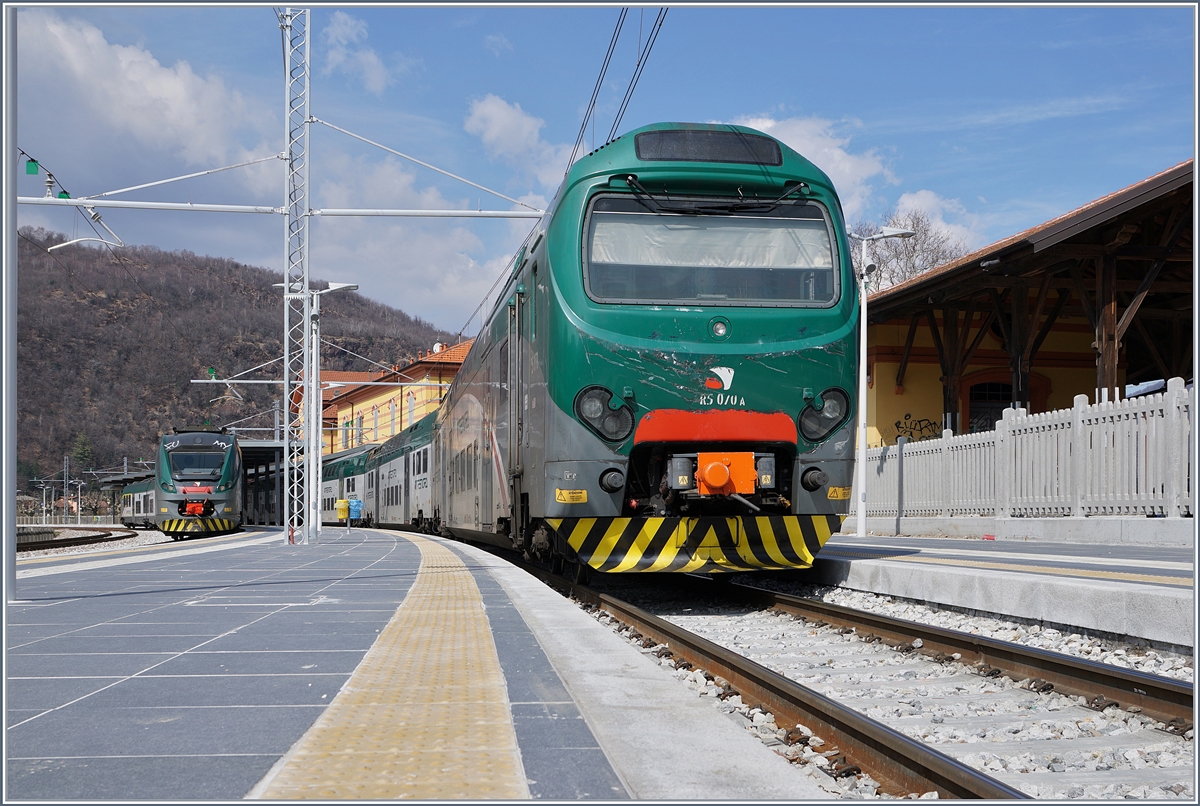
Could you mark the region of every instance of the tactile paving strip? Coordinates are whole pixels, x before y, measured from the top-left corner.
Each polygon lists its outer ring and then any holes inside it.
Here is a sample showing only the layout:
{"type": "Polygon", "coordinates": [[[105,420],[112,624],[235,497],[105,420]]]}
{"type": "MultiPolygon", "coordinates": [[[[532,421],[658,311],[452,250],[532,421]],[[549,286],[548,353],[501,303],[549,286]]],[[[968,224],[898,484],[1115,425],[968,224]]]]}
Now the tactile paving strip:
{"type": "Polygon", "coordinates": [[[516,739],[505,682],[478,587],[463,562],[449,550],[426,538],[404,535],[421,549],[420,573],[404,601],[338,695],[310,729],[251,794],[262,799],[526,799],[530,797],[516,739]]]}

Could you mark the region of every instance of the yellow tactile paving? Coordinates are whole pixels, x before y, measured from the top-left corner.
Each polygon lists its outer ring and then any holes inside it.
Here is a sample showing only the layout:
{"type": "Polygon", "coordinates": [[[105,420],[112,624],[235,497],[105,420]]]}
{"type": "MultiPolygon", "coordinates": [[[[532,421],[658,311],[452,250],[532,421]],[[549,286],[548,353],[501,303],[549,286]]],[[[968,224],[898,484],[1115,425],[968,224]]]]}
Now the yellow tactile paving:
{"type": "Polygon", "coordinates": [[[404,601],[349,680],[323,714],[256,789],[252,796],[265,799],[529,799],[504,680],[479,591],[468,569],[453,552],[426,538],[404,535],[421,549],[420,572],[404,601]]]}

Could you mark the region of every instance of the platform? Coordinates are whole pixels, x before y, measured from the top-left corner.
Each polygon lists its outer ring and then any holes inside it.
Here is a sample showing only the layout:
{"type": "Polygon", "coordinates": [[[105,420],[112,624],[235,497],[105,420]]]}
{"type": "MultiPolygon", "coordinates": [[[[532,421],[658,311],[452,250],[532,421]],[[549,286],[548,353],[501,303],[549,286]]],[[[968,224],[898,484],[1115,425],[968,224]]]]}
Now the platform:
{"type": "Polygon", "coordinates": [[[1174,647],[1195,647],[1194,546],[1091,545],[1075,543],[937,538],[859,536],[838,534],[824,546],[813,569],[798,574],[807,581],[843,587],[1120,636],[1130,636],[1174,647]]]}
{"type": "Polygon", "coordinates": [[[766,748],[731,718],[696,696],[649,657],[533,578],[475,547],[429,537],[382,531],[327,529],[317,546],[288,546],[279,532],[258,532],[70,557],[43,557],[18,563],[18,603],[7,605],[7,800],[342,799],[683,799],[826,800],[832,792],[766,748]]]}

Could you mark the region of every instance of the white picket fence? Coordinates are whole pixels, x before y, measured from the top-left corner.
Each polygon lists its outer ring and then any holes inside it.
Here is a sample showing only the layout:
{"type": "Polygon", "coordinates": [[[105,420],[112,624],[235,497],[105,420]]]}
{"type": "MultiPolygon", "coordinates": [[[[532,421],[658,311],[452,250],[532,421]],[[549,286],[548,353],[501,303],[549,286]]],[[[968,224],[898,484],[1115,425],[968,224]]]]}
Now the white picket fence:
{"type": "Polygon", "coordinates": [[[908,443],[903,437],[897,445],[867,450],[867,515],[879,517],[950,517],[968,515],[1006,517],[1098,516],[1103,515],[1177,517],[1192,516],[1195,469],[1189,461],[1195,389],[1189,391],[1181,378],[1172,378],[1163,393],[1120,401],[1090,404],[1085,395],[1076,396],[1073,408],[1029,415],[1022,409],[1008,409],[994,431],[955,436],[946,430],[941,438],[908,443]]]}

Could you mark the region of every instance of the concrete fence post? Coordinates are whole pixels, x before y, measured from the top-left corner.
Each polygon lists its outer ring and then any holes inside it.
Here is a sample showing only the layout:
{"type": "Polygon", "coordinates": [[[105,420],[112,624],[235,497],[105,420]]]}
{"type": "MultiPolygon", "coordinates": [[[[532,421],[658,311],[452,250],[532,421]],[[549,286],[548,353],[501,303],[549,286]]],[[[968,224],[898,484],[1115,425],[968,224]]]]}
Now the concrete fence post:
{"type": "Polygon", "coordinates": [[[1008,408],[1003,410],[1001,420],[996,423],[995,434],[996,456],[996,517],[1001,518],[1011,517],[1012,480],[1013,467],[1010,432],[1010,423],[1017,410],[1008,408]]]}
{"type": "Polygon", "coordinates": [[[949,461],[950,453],[949,449],[953,431],[949,429],[944,429],[939,445],[939,461],[942,478],[939,493],[940,517],[949,517],[950,505],[950,488],[952,484],[953,472],[949,461]]]}
{"type": "Polygon", "coordinates": [[[1083,394],[1074,396],[1072,422],[1070,465],[1069,469],[1072,487],[1072,517],[1083,517],[1083,498],[1088,467],[1087,435],[1082,421],[1089,404],[1089,397],[1083,394]]]}
{"type": "Polygon", "coordinates": [[[1186,464],[1183,460],[1183,451],[1188,449],[1189,444],[1187,432],[1181,411],[1183,407],[1186,394],[1185,383],[1181,377],[1168,378],[1164,404],[1164,413],[1166,417],[1166,445],[1167,449],[1166,466],[1165,493],[1166,517],[1177,518],[1182,515],[1182,490],[1187,486],[1183,476],[1186,471],[1186,464]]]}
{"type": "Polygon", "coordinates": [[[904,486],[905,482],[904,473],[904,449],[908,439],[904,435],[897,438],[896,446],[897,450],[897,533],[899,532],[899,519],[903,518],[904,514],[904,486]]]}

